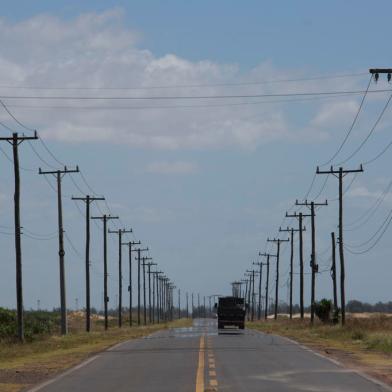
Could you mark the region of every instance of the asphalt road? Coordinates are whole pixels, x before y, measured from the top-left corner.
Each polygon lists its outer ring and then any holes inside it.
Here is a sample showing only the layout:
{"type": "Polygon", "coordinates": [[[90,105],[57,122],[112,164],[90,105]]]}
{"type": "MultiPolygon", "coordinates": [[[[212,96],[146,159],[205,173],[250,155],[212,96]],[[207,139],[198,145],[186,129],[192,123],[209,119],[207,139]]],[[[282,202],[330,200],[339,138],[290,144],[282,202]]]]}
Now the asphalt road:
{"type": "Polygon", "coordinates": [[[203,392],[207,391],[250,392],[256,391],[285,392],[309,391],[326,392],[359,392],[390,391],[390,389],[365,378],[351,370],[345,369],[330,361],[283,338],[258,333],[251,330],[217,333],[215,320],[200,320],[195,320],[193,328],[180,328],[159,332],[145,338],[124,343],[109,350],[45,385],[33,389],[32,391],[52,392],[174,392],[203,392]]]}

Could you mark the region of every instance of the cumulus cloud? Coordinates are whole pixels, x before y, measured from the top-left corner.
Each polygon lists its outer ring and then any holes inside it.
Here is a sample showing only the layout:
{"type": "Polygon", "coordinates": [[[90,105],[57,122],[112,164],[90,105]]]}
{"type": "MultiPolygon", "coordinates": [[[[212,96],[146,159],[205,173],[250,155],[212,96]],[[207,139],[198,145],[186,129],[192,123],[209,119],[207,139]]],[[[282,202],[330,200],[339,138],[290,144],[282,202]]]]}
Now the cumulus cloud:
{"type": "Polygon", "coordinates": [[[189,162],[178,161],[176,162],[152,162],[146,167],[145,171],[149,173],[160,174],[188,174],[195,173],[198,169],[197,165],[193,163],[189,162]]]}
{"type": "MultiPolygon", "coordinates": [[[[220,148],[236,146],[250,148],[273,141],[289,141],[306,135],[295,126],[283,103],[270,103],[261,106],[256,99],[193,99],[189,100],[173,99],[147,99],[148,97],[193,96],[275,93],[281,91],[282,84],[252,84],[232,87],[221,84],[297,76],[298,72],[277,70],[267,61],[246,72],[242,72],[236,64],[220,64],[209,60],[191,61],[170,53],[159,57],[141,46],[141,34],[124,25],[123,10],[117,8],[101,13],[89,13],[70,20],[64,20],[51,15],[39,15],[17,23],[0,20],[0,95],[92,97],[97,100],[47,99],[4,100],[20,119],[41,131],[42,135],[49,139],[78,143],[95,141],[127,144],[136,147],[167,149],[192,148],[220,148]],[[135,100],[121,99],[129,96],[143,98],[135,100]],[[117,97],[108,101],[107,97],[117,97]]],[[[355,101],[343,106],[324,106],[319,113],[317,108],[311,133],[313,140],[324,139],[322,127],[332,119],[350,117],[356,106],[355,101]]],[[[307,91],[334,86],[332,80],[307,83],[307,91]]],[[[295,92],[305,88],[300,84],[292,83],[284,86],[285,91],[295,92]]],[[[340,80],[334,84],[344,89],[349,82],[340,80]]],[[[0,120],[9,120],[5,114],[0,114],[0,120]]]]}

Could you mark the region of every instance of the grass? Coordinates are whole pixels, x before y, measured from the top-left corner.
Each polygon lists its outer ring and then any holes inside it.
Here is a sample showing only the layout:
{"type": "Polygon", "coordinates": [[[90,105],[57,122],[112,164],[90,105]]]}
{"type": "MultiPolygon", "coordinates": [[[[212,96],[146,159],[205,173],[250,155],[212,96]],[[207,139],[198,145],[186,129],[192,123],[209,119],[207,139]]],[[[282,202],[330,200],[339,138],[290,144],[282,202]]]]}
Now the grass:
{"type": "Polygon", "coordinates": [[[314,326],[310,326],[309,320],[279,318],[275,320],[248,323],[246,327],[269,333],[288,337],[323,353],[331,356],[348,365],[360,368],[388,383],[392,383],[392,318],[384,315],[376,315],[366,318],[348,318],[344,327],[337,325],[326,325],[316,321],[314,326]]]}
{"type": "Polygon", "coordinates": [[[192,325],[190,320],[183,319],[165,324],[159,324],[129,328],[126,324],[122,328],[114,327],[105,332],[99,322],[94,325],[94,331],[89,333],[79,331],[75,326],[79,324],[79,320],[74,320],[70,328],[72,332],[65,336],[55,335],[41,337],[25,344],[0,342],[0,390],[10,392],[19,391],[28,386],[42,381],[48,377],[73,366],[93,355],[110,347],[120,342],[148,335],[156,331],[172,327],[183,327],[192,325]]]}

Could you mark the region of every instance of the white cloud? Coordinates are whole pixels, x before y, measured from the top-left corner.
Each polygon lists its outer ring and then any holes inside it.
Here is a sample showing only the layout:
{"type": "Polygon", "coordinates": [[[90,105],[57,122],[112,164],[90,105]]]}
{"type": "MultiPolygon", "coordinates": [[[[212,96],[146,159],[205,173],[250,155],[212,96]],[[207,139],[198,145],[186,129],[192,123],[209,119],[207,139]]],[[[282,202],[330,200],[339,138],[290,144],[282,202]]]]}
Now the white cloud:
{"type": "Polygon", "coordinates": [[[328,127],[335,126],[343,124],[347,124],[352,121],[353,117],[358,109],[358,102],[352,100],[348,100],[344,102],[330,103],[322,105],[319,111],[315,117],[312,121],[312,125],[319,127],[328,127]]]}
{"type": "Polygon", "coordinates": [[[176,162],[155,162],[151,163],[146,167],[145,171],[149,173],[160,174],[188,174],[195,173],[198,169],[197,165],[190,162],[186,162],[178,161],[176,162]]]}
{"type": "MultiPolygon", "coordinates": [[[[299,71],[277,70],[268,61],[247,72],[241,72],[236,64],[220,64],[208,60],[190,61],[169,53],[158,58],[150,51],[140,47],[140,33],[131,30],[122,23],[124,16],[121,9],[116,8],[102,13],[89,13],[70,20],[63,20],[50,15],[39,15],[18,23],[0,20],[0,86],[0,95],[81,96],[105,97],[110,96],[124,97],[173,96],[274,93],[283,91],[296,92],[304,89],[303,83],[273,84],[261,84],[231,87],[218,84],[304,76],[299,71]],[[25,86],[66,87],[62,89],[43,90],[8,89],[3,86],[25,86]],[[149,89],[123,89],[128,86],[145,87],[149,89]],[[160,87],[169,85],[178,87],[168,89],[160,87]],[[201,88],[190,85],[211,85],[201,88]],[[79,90],[82,85],[91,89],[79,90]],[[108,89],[95,90],[103,87],[108,89]]],[[[299,137],[305,139],[310,133],[312,141],[326,139],[324,126],[331,119],[344,120],[351,116],[356,104],[351,102],[344,106],[325,105],[313,120],[318,129],[299,131],[289,116],[283,103],[240,105],[250,99],[188,100],[62,100],[6,100],[6,102],[22,121],[38,129],[48,139],[79,143],[95,141],[127,144],[138,147],[168,149],[191,148],[217,148],[237,146],[244,148],[253,148],[272,141],[292,141],[299,137]]],[[[348,81],[312,81],[306,84],[307,91],[331,88],[346,88],[348,81]]],[[[9,121],[8,117],[0,112],[0,120],[9,121]]]]}

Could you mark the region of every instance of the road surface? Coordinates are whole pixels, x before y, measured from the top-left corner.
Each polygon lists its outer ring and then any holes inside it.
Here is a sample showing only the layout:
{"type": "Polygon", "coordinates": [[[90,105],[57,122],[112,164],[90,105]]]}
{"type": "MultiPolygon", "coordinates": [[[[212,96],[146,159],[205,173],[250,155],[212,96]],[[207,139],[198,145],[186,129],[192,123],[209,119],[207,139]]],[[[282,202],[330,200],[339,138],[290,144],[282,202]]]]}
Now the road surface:
{"type": "Polygon", "coordinates": [[[258,392],[262,391],[279,392],[316,391],[321,392],[358,392],[389,391],[390,389],[367,379],[352,371],[341,367],[326,359],[286,339],[249,330],[231,332],[217,333],[215,320],[196,319],[192,328],[180,328],[162,331],[148,337],[120,344],[96,357],[45,385],[32,389],[32,391],[49,392],[188,392],[222,391],[233,392],[258,392]]]}

